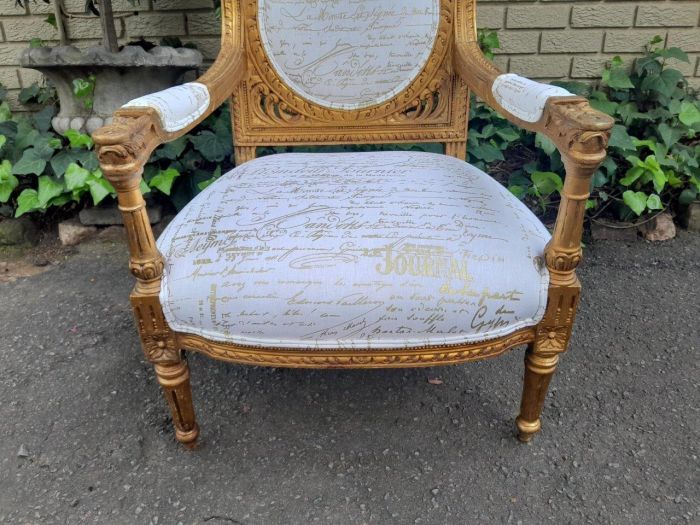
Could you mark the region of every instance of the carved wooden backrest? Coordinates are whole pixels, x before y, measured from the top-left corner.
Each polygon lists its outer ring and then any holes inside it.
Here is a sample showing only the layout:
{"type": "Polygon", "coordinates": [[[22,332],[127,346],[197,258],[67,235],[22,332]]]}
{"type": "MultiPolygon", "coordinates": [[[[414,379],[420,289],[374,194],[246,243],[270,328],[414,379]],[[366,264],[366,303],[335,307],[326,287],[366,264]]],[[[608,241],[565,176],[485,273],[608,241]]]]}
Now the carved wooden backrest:
{"type": "Polygon", "coordinates": [[[451,56],[455,22],[473,24],[473,0],[223,0],[224,28],[242,32],[239,40],[246,50],[248,61],[247,77],[234,94],[233,124],[236,146],[248,149],[264,145],[419,142],[442,142],[448,144],[447,152],[453,154],[466,148],[468,90],[453,72],[451,56]]]}

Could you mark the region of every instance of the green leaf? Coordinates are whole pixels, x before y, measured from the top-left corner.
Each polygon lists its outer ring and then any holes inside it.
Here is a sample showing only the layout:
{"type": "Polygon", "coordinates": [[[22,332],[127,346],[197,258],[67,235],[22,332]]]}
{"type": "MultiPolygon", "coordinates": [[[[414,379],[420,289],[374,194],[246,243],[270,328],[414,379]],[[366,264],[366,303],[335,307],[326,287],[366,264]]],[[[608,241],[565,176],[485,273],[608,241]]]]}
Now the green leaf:
{"type": "Polygon", "coordinates": [[[232,153],[232,143],[230,138],[223,138],[209,130],[205,130],[194,136],[190,137],[190,141],[193,145],[201,154],[205,159],[214,162],[221,162],[232,153]]]}
{"type": "Polygon", "coordinates": [[[143,195],[144,195],[151,192],[151,190],[147,183],[142,179],[140,182],[140,190],[143,195]]]}
{"type": "Polygon", "coordinates": [[[688,55],[681,49],[677,47],[671,47],[671,48],[659,50],[657,53],[659,56],[668,59],[675,59],[686,63],[690,63],[688,55]]]}
{"type": "Polygon", "coordinates": [[[496,130],[496,134],[505,141],[509,143],[514,142],[520,139],[520,132],[516,129],[511,126],[496,130]]]}
{"type": "Polygon", "coordinates": [[[626,129],[623,125],[618,124],[613,127],[610,138],[609,142],[609,146],[618,148],[624,151],[636,150],[636,147],[626,129]]]}
{"type": "Polygon", "coordinates": [[[519,199],[521,199],[525,197],[527,193],[527,188],[523,186],[517,185],[512,185],[507,188],[513,195],[514,195],[519,199]]]}
{"type": "Polygon", "coordinates": [[[36,155],[46,161],[49,161],[54,154],[54,150],[62,147],[61,141],[51,134],[46,133],[38,136],[34,141],[32,145],[36,155]]]}
{"type": "Polygon", "coordinates": [[[34,49],[35,48],[40,48],[45,46],[45,44],[42,39],[38,38],[32,38],[30,41],[29,47],[34,49]]]}
{"type": "Polygon", "coordinates": [[[14,142],[15,142],[15,148],[19,150],[25,150],[31,146],[40,134],[38,130],[33,127],[28,120],[23,118],[17,122],[17,130],[14,142]]]}
{"type": "Polygon", "coordinates": [[[92,96],[93,94],[95,84],[94,77],[88,77],[88,79],[78,78],[73,80],[72,84],[73,88],[73,92],[76,98],[83,100],[83,103],[86,108],[91,108],[93,104],[92,96]]]}
{"type": "Polygon", "coordinates": [[[177,159],[182,153],[187,145],[187,136],[183,136],[174,140],[163,145],[155,151],[155,157],[173,160],[177,159]]]}
{"type": "Polygon", "coordinates": [[[611,116],[615,116],[615,114],[619,105],[618,103],[607,100],[594,99],[590,99],[590,104],[593,108],[598,110],[611,116]]]}
{"type": "Polygon", "coordinates": [[[1,103],[0,101],[0,122],[4,122],[10,120],[12,117],[12,113],[7,102],[2,101],[1,103]]]}
{"type": "Polygon", "coordinates": [[[0,149],[3,147],[7,140],[7,137],[4,135],[0,134],[0,149]]]}
{"type": "Polygon", "coordinates": [[[65,193],[52,198],[49,202],[47,206],[48,207],[58,206],[62,206],[66,204],[72,200],[72,197],[70,193],[65,193]]]}
{"type": "Polygon", "coordinates": [[[531,178],[538,195],[543,196],[547,196],[555,192],[560,192],[563,187],[563,182],[561,178],[558,174],[551,172],[546,172],[536,171],[531,174],[531,178]]]}
{"type": "Polygon", "coordinates": [[[51,199],[63,193],[65,189],[62,183],[53,179],[48,176],[41,176],[38,180],[38,201],[41,207],[45,207],[51,199]]]}
{"type": "Polygon", "coordinates": [[[683,130],[677,129],[672,127],[665,123],[661,123],[657,128],[659,134],[665,145],[670,148],[677,143],[679,139],[684,135],[683,130]]]}
{"type": "Polygon", "coordinates": [[[170,195],[173,183],[176,178],[180,176],[180,174],[175,168],[169,168],[159,172],[149,181],[149,185],[151,188],[155,187],[165,194],[170,195]]]}
{"type": "Polygon", "coordinates": [[[648,197],[646,204],[647,208],[651,210],[659,210],[663,209],[663,205],[660,198],[658,194],[653,194],[648,197]]]}
{"type": "Polygon", "coordinates": [[[14,189],[19,185],[19,181],[12,173],[12,166],[9,160],[4,159],[0,164],[0,203],[6,203],[9,199],[14,189]]]}
{"type": "Polygon", "coordinates": [[[32,115],[32,117],[36,125],[38,130],[42,133],[47,133],[51,128],[51,123],[53,118],[56,113],[56,107],[52,105],[51,106],[47,106],[32,115]]]}
{"type": "Polygon", "coordinates": [[[503,154],[500,149],[487,142],[483,142],[473,147],[469,148],[469,153],[478,159],[483,161],[487,163],[493,162],[497,160],[504,160],[503,154]]]}
{"type": "Polygon", "coordinates": [[[679,82],[683,79],[682,73],[676,69],[668,68],[669,69],[664,69],[660,75],[654,75],[646,77],[641,84],[641,90],[654,91],[668,97],[674,94],[679,82]]]}
{"type": "Polygon", "coordinates": [[[610,88],[617,89],[628,89],[636,87],[632,83],[628,74],[622,67],[622,61],[619,57],[615,57],[612,61],[611,67],[603,72],[603,80],[610,88]]]}
{"type": "Polygon", "coordinates": [[[70,147],[75,149],[84,148],[90,149],[93,145],[93,142],[90,136],[73,129],[69,129],[64,132],[64,136],[69,140],[70,147]]]}
{"type": "Polygon", "coordinates": [[[624,186],[629,186],[639,179],[646,171],[644,167],[638,166],[634,166],[628,170],[625,177],[619,180],[619,183],[624,186]]]}
{"type": "Polygon", "coordinates": [[[56,176],[62,177],[70,164],[78,161],[79,159],[74,150],[64,149],[53,156],[49,162],[56,176]]]}
{"type": "Polygon", "coordinates": [[[700,122],[700,110],[697,103],[685,101],[681,105],[681,110],[678,116],[680,121],[687,126],[692,126],[699,122],[700,122]]]}
{"type": "Polygon", "coordinates": [[[86,169],[81,167],[75,163],[70,163],[65,172],[65,180],[66,188],[71,191],[83,187],[86,183],[91,173],[86,169]]]}
{"type": "Polygon", "coordinates": [[[694,188],[685,188],[681,193],[679,197],[679,203],[684,206],[686,206],[690,204],[696,200],[698,196],[698,190],[694,188]]]}
{"type": "Polygon", "coordinates": [[[215,170],[211,177],[202,181],[197,184],[197,188],[201,191],[205,189],[218,179],[221,175],[221,167],[222,166],[218,165],[215,170]]]}
{"type": "Polygon", "coordinates": [[[36,81],[29,86],[20,90],[18,97],[19,102],[22,104],[27,104],[33,102],[36,98],[39,93],[40,87],[36,81]]]}
{"type": "Polygon", "coordinates": [[[541,149],[550,157],[557,149],[554,143],[547,137],[541,133],[537,132],[535,139],[535,145],[541,149]]]}
{"type": "Polygon", "coordinates": [[[57,27],[57,23],[55,14],[53,13],[49,13],[51,14],[48,14],[44,21],[55,28],[57,27]]]}
{"type": "Polygon", "coordinates": [[[41,208],[38,198],[37,190],[32,189],[24,189],[17,198],[17,207],[15,213],[15,217],[19,217],[24,214],[41,208]]]}
{"type": "Polygon", "coordinates": [[[103,199],[111,194],[115,193],[115,191],[111,184],[106,179],[102,178],[95,178],[87,181],[93,201],[94,205],[99,204],[103,199]]]}
{"type": "Polygon", "coordinates": [[[628,190],[623,193],[623,200],[626,205],[639,217],[645,210],[647,205],[648,196],[642,192],[636,192],[628,190]]]}
{"type": "Polygon", "coordinates": [[[37,154],[36,149],[31,148],[24,150],[21,158],[19,160],[13,167],[13,173],[17,175],[29,175],[27,174],[41,175],[46,167],[46,160],[37,154]]]}

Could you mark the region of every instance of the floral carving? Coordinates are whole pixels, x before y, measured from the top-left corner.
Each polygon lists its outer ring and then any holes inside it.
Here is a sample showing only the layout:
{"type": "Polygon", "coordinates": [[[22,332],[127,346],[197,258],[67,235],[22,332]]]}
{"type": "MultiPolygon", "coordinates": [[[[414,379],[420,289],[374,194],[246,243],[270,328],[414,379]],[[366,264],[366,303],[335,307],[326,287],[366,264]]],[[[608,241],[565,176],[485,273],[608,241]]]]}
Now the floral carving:
{"type": "Polygon", "coordinates": [[[538,328],[536,343],[537,354],[560,353],[566,351],[571,330],[571,326],[543,326],[538,328]]]}
{"type": "Polygon", "coordinates": [[[179,362],[180,358],[180,352],[173,334],[168,330],[161,330],[141,335],[142,346],[145,354],[149,361],[153,363],[179,362]]]}

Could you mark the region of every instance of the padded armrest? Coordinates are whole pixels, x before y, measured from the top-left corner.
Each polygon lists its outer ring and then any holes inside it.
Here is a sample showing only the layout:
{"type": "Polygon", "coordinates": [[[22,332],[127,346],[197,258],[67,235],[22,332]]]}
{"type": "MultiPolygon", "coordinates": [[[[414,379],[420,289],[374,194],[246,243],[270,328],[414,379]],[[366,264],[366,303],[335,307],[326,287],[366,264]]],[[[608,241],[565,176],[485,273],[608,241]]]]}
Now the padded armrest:
{"type": "Polygon", "coordinates": [[[524,121],[534,123],[539,121],[542,117],[547,100],[552,97],[567,97],[576,96],[563,88],[537,82],[512,73],[499,75],[494,81],[491,90],[495,101],[511,114],[524,121]]]}
{"type": "Polygon", "coordinates": [[[606,139],[597,144],[589,140],[594,137],[602,139],[608,134],[614,123],[612,118],[592,108],[585,98],[574,95],[562,88],[536,82],[515,74],[504,74],[486,59],[475,41],[457,41],[455,48],[454,63],[456,71],[473,92],[507,119],[522,128],[543,133],[551,139],[563,153],[576,149],[585,150],[587,156],[586,160],[595,163],[597,157],[604,158],[606,139]]]}
{"type": "Polygon", "coordinates": [[[162,128],[167,132],[172,133],[182,130],[195,122],[206,113],[210,105],[211,99],[207,86],[198,82],[192,82],[170,88],[134,99],[124,104],[121,108],[151,108],[155,110],[160,120],[162,128]]]}

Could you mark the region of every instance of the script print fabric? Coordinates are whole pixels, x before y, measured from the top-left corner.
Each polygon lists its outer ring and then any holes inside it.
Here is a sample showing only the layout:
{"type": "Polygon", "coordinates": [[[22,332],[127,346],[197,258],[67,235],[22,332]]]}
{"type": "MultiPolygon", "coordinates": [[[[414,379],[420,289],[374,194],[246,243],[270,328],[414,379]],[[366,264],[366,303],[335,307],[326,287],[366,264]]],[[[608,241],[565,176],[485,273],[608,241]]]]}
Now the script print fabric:
{"type": "Polygon", "coordinates": [[[543,252],[550,235],[536,217],[501,185],[473,166],[446,155],[412,152],[326,154],[280,154],[251,161],[222,176],[182,210],[157,241],[166,263],[160,299],[168,322],[174,330],[239,344],[300,348],[392,348],[463,343],[491,339],[537,323],[544,315],[549,277],[543,262],[543,252]]]}
{"type": "Polygon", "coordinates": [[[258,0],[258,24],[261,40],[268,58],[278,74],[290,88],[306,99],[328,108],[353,110],[385,102],[404,90],[416,77],[424,67],[432,51],[437,34],[440,16],[440,0],[357,0],[351,1],[281,0],[258,0]]]}

